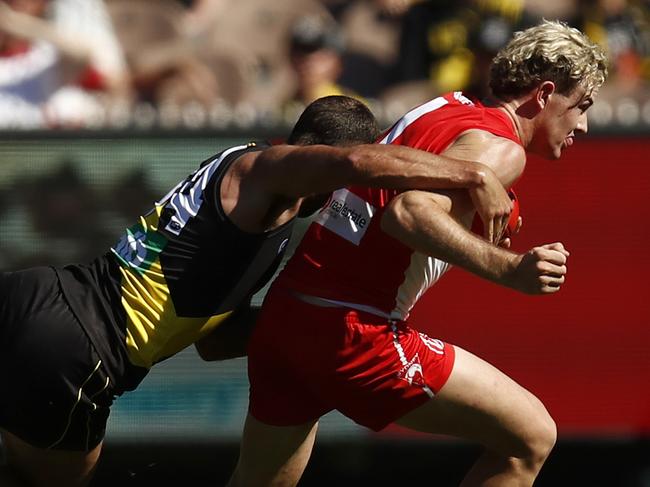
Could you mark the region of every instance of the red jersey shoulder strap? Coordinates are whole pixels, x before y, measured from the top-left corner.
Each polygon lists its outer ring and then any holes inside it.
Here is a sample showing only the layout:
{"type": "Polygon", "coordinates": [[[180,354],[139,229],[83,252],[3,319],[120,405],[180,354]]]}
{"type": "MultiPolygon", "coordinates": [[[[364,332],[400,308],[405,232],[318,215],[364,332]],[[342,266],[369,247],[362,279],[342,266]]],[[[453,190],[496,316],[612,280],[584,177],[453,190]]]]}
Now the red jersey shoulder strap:
{"type": "Polygon", "coordinates": [[[443,152],[462,132],[473,129],[485,130],[495,135],[510,139],[521,145],[513,123],[505,113],[498,109],[485,107],[480,103],[469,99],[460,92],[453,92],[436,98],[411,110],[387,131],[378,143],[405,145],[435,153],[443,152]]]}

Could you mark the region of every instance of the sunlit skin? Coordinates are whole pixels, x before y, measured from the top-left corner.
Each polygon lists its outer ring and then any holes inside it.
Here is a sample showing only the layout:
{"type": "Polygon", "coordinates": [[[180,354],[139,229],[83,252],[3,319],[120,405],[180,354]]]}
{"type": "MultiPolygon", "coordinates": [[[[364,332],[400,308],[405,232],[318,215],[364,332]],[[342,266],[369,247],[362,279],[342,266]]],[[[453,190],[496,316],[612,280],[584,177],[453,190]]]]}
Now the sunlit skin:
{"type": "Polygon", "coordinates": [[[593,103],[594,93],[587,94],[583,86],[578,86],[568,94],[562,94],[556,91],[555,84],[550,81],[544,81],[526,97],[521,99],[503,103],[500,106],[511,118],[515,124],[522,143],[527,151],[548,159],[557,159],[561,157],[563,151],[573,145],[574,139],[577,134],[585,134],[588,130],[587,111],[593,103]]]}
{"type": "Polygon", "coordinates": [[[568,95],[563,95],[555,92],[549,96],[545,108],[540,114],[538,129],[535,133],[528,148],[530,151],[548,159],[557,159],[561,157],[563,150],[572,146],[576,134],[586,134],[588,130],[587,110],[593,103],[593,98],[586,95],[584,88],[578,87],[568,95]]]}
{"type": "Polygon", "coordinates": [[[553,81],[545,81],[539,86],[526,98],[512,101],[501,104],[501,108],[512,118],[523,145],[527,151],[548,159],[560,159],[563,150],[573,145],[574,137],[578,134],[586,134],[588,129],[587,111],[594,101],[592,93],[587,94],[583,86],[579,86],[566,95],[556,91],[553,81]]]}

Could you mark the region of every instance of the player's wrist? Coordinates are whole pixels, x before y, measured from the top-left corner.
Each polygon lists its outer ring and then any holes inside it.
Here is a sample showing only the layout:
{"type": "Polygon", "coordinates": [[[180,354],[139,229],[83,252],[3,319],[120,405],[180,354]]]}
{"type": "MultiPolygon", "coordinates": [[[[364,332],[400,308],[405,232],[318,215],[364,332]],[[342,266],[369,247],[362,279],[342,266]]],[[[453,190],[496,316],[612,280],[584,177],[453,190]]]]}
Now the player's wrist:
{"type": "Polygon", "coordinates": [[[479,162],[469,161],[469,168],[467,176],[467,184],[470,189],[474,189],[488,186],[490,179],[490,175],[491,169],[486,165],[479,162]]]}
{"type": "Polygon", "coordinates": [[[515,279],[517,269],[523,257],[523,255],[518,254],[502,247],[492,246],[493,258],[492,263],[488,268],[492,269],[494,275],[492,276],[494,282],[512,288],[516,288],[515,279]]]}

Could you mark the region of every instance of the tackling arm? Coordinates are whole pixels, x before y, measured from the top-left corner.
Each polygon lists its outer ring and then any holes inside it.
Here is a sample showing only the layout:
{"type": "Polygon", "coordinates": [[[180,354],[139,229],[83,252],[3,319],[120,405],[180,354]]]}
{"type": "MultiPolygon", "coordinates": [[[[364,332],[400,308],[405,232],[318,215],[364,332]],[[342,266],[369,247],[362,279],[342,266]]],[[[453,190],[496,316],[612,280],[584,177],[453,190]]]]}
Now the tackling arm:
{"type": "Polygon", "coordinates": [[[496,242],[512,208],[512,203],[494,172],[484,164],[429,153],[424,151],[402,146],[372,144],[347,147],[315,146],[277,146],[266,150],[258,156],[255,169],[269,186],[269,190],[279,195],[296,198],[330,192],[341,187],[355,185],[399,189],[449,189],[462,188],[468,190],[485,225],[487,239],[496,242]]]}
{"type": "Polygon", "coordinates": [[[207,335],[194,344],[201,358],[206,361],[218,361],[245,356],[248,340],[251,334],[259,313],[260,308],[247,303],[237,308],[224,322],[220,323],[218,327],[207,335]]]}
{"type": "Polygon", "coordinates": [[[306,146],[277,146],[267,149],[259,156],[257,164],[260,170],[266,171],[268,184],[279,194],[291,197],[300,197],[312,194],[325,193],[345,186],[356,185],[394,189],[440,189],[471,188],[494,183],[490,178],[491,171],[481,163],[459,160],[404,146],[372,144],[344,147],[337,147],[320,145],[306,146]]]}

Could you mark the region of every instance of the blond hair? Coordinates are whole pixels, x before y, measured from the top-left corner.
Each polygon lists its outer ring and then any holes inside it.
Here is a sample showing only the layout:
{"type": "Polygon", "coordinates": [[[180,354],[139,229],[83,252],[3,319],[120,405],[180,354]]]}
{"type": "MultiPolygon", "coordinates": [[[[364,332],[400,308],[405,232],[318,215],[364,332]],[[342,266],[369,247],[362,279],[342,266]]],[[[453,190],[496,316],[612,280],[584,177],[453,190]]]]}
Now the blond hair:
{"type": "Polygon", "coordinates": [[[604,82],[607,76],[607,63],[604,51],[578,30],[570,27],[564,22],[545,20],[538,25],[514,34],[513,38],[493,59],[490,71],[490,87],[494,96],[507,101],[527,92],[543,81],[553,81],[558,92],[565,95],[569,94],[579,85],[585,88],[587,95],[591,96],[604,82]]]}

